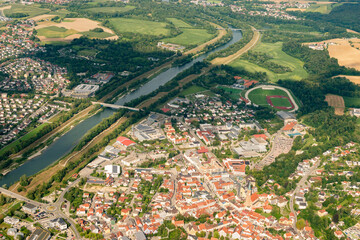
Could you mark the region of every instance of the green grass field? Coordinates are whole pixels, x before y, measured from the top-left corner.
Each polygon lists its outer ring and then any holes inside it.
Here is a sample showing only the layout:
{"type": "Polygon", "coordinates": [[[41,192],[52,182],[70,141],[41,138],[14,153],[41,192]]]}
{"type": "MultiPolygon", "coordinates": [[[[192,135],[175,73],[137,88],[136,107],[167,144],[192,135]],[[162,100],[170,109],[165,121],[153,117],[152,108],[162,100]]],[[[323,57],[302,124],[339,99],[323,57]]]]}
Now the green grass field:
{"type": "Polygon", "coordinates": [[[20,141],[25,141],[34,136],[42,129],[49,124],[47,123],[43,123],[45,124],[42,124],[25,135],[19,139],[16,140],[11,143],[0,150],[0,155],[2,155],[7,151],[11,149],[17,145],[18,145],[20,141]]]}
{"type": "Polygon", "coordinates": [[[81,32],[81,34],[90,38],[105,38],[109,37],[114,36],[113,34],[106,32],[100,32],[89,31],[85,32],[81,32]]]}
{"type": "Polygon", "coordinates": [[[85,9],[85,11],[92,13],[121,13],[129,11],[135,8],[134,6],[126,6],[124,7],[97,7],[85,9]]]}
{"type": "Polygon", "coordinates": [[[175,27],[182,28],[191,28],[193,27],[189,24],[179,19],[175,18],[168,18],[166,19],[175,25],[175,27]]]}
{"type": "Polygon", "coordinates": [[[77,55],[82,56],[91,57],[95,57],[97,53],[97,51],[93,49],[86,49],[79,51],[77,54],[77,55]]]}
{"type": "Polygon", "coordinates": [[[76,30],[63,28],[64,27],[48,26],[50,27],[41,28],[37,30],[38,34],[38,36],[43,36],[49,38],[64,38],[70,35],[78,33],[77,32],[76,30]]]}
{"type": "Polygon", "coordinates": [[[73,13],[65,9],[58,9],[60,10],[53,11],[48,14],[56,15],[62,17],[64,17],[68,14],[73,13]]]}
{"type": "Polygon", "coordinates": [[[240,98],[240,93],[244,92],[243,91],[243,90],[233,88],[222,86],[218,86],[218,88],[222,89],[226,92],[225,93],[229,94],[229,95],[232,99],[237,100],[240,98]]]}
{"type": "Polygon", "coordinates": [[[25,18],[29,18],[44,14],[48,13],[51,11],[48,9],[37,7],[41,5],[35,4],[31,5],[13,4],[12,4],[10,9],[5,9],[4,12],[5,16],[12,15],[10,14],[17,13],[22,13],[27,14],[29,15],[25,18]]]}
{"type": "Polygon", "coordinates": [[[183,28],[185,29],[180,29],[184,32],[173,38],[167,38],[163,39],[164,42],[177,44],[185,46],[196,45],[198,45],[211,39],[214,35],[207,33],[207,30],[203,29],[191,29],[183,28]]]}
{"type": "MultiPolygon", "coordinates": [[[[258,89],[256,89],[250,92],[248,96],[252,103],[256,104],[257,105],[262,105],[269,106],[266,99],[266,96],[278,95],[283,96],[287,96],[288,98],[288,94],[282,90],[278,89],[270,90],[264,90],[260,88],[258,89]]],[[[272,99],[272,100],[275,106],[275,99],[272,99]]],[[[279,104],[281,104],[280,102],[279,100],[279,104]]],[[[283,102],[282,104],[284,104],[283,102]]]]}
{"type": "Polygon", "coordinates": [[[122,33],[127,32],[148,35],[153,35],[158,36],[162,35],[165,36],[169,35],[170,31],[169,29],[166,29],[166,23],[162,22],[157,22],[137,19],[127,18],[111,18],[109,19],[110,23],[116,31],[122,33]]]}
{"type": "Polygon", "coordinates": [[[356,107],[354,108],[360,107],[360,98],[352,97],[343,97],[345,103],[345,107],[356,107]]]}
{"type": "Polygon", "coordinates": [[[282,46],[282,42],[278,42],[276,43],[261,43],[254,48],[254,51],[262,52],[267,54],[273,57],[273,59],[269,61],[288,67],[292,70],[291,72],[281,73],[282,74],[275,73],[265,68],[259,66],[246,60],[241,59],[241,58],[234,61],[229,65],[236,68],[238,67],[242,67],[251,72],[266,72],[271,82],[275,82],[280,79],[287,79],[300,80],[308,76],[307,72],[303,68],[304,63],[298,59],[290,56],[285,53],[281,50],[282,46]]]}
{"type": "Polygon", "coordinates": [[[271,102],[272,102],[274,106],[283,107],[291,107],[291,104],[288,99],[280,98],[271,98],[271,102]]]}
{"type": "Polygon", "coordinates": [[[199,92],[206,91],[206,89],[202,87],[194,85],[195,86],[192,86],[182,91],[179,95],[184,96],[191,95],[189,94],[194,94],[199,92]]]}
{"type": "Polygon", "coordinates": [[[312,12],[318,12],[324,14],[329,14],[333,8],[337,7],[343,4],[344,3],[340,3],[332,4],[334,3],[330,3],[328,4],[311,4],[309,8],[305,11],[312,12]]]}

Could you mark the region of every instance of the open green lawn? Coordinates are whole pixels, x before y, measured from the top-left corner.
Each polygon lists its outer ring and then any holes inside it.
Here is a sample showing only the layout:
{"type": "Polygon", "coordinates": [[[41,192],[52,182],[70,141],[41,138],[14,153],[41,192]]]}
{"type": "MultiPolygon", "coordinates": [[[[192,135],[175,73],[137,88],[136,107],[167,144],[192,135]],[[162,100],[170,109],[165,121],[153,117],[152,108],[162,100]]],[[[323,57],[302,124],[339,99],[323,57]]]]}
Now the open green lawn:
{"type": "Polygon", "coordinates": [[[49,38],[64,38],[70,35],[78,33],[77,32],[76,30],[63,28],[64,27],[48,26],[50,27],[41,28],[37,30],[38,34],[38,36],[43,36],[49,38]]]}
{"type": "Polygon", "coordinates": [[[202,87],[194,85],[195,86],[192,86],[182,91],[179,95],[186,96],[192,94],[194,94],[200,92],[207,90],[206,89],[202,87]]]}
{"type": "Polygon", "coordinates": [[[275,73],[265,68],[259,66],[246,60],[241,59],[241,58],[234,61],[229,65],[236,68],[238,67],[242,67],[251,72],[266,72],[268,76],[270,81],[275,82],[280,79],[287,79],[300,80],[308,76],[307,73],[303,67],[304,63],[298,59],[288,55],[281,50],[282,46],[282,42],[278,42],[276,43],[261,43],[254,48],[254,51],[262,52],[267,54],[273,57],[272,61],[283,66],[289,67],[293,71],[284,73],[278,74],[280,73],[275,73]]]}
{"type": "Polygon", "coordinates": [[[23,13],[29,15],[25,18],[29,18],[44,14],[48,13],[51,11],[48,9],[37,7],[41,5],[35,4],[31,5],[13,4],[12,4],[10,9],[5,9],[4,12],[5,16],[8,16],[14,13],[23,13]]]}
{"type": "Polygon", "coordinates": [[[272,102],[274,106],[281,107],[291,107],[291,105],[288,99],[280,98],[271,98],[271,102],[272,102]]]}
{"type": "Polygon", "coordinates": [[[194,45],[198,45],[209,40],[213,37],[213,35],[208,33],[207,30],[203,29],[189,29],[185,28],[180,30],[184,32],[175,37],[171,38],[166,38],[162,40],[167,43],[172,43],[181,45],[186,46],[194,45]]]}
{"type": "Polygon", "coordinates": [[[126,6],[124,7],[97,7],[85,9],[85,11],[92,13],[121,13],[129,11],[135,8],[134,6],[126,6]]]}
{"type": "Polygon", "coordinates": [[[100,32],[89,31],[85,32],[81,32],[81,34],[90,38],[105,38],[109,37],[114,36],[113,34],[106,32],[100,32]]]}
{"type": "Polygon", "coordinates": [[[354,97],[343,97],[345,103],[345,107],[356,107],[354,108],[360,107],[360,98],[354,97]]]}
{"type": "MultiPolygon", "coordinates": [[[[256,104],[257,105],[264,105],[268,106],[267,99],[266,101],[266,96],[278,95],[282,96],[286,96],[288,97],[287,93],[282,90],[278,89],[270,90],[264,90],[260,88],[258,89],[256,89],[250,92],[248,96],[252,103],[256,104]]],[[[273,100],[274,106],[275,104],[273,100]]],[[[276,99],[271,99],[274,100],[276,99]]],[[[279,103],[280,105],[280,102],[279,103]]]]}
{"type": "Polygon", "coordinates": [[[25,135],[19,139],[16,140],[6,146],[0,150],[0,155],[4,154],[7,151],[11,149],[17,145],[21,141],[25,141],[34,136],[42,129],[46,126],[48,125],[48,123],[44,123],[42,124],[25,135]]]}
{"type": "Polygon", "coordinates": [[[152,35],[159,36],[161,35],[165,36],[169,35],[170,31],[170,30],[165,28],[167,24],[163,22],[159,22],[143,20],[138,19],[126,18],[111,18],[109,19],[110,23],[117,32],[128,32],[147,35],[152,35]]]}
{"type": "Polygon", "coordinates": [[[189,24],[179,19],[175,18],[167,18],[167,20],[168,20],[174,24],[176,26],[174,27],[183,28],[191,28],[193,27],[189,24]]]}
{"type": "Polygon", "coordinates": [[[56,15],[62,17],[64,17],[68,14],[73,13],[71,12],[66,9],[60,9],[53,11],[48,14],[56,15]]]}
{"type": "Polygon", "coordinates": [[[222,89],[226,92],[225,93],[229,94],[229,95],[232,99],[237,100],[240,98],[240,93],[241,93],[244,91],[242,90],[229,87],[222,86],[218,86],[218,88],[222,89]]]}
{"type": "Polygon", "coordinates": [[[82,50],[77,53],[79,56],[94,57],[96,56],[97,52],[96,50],[92,49],[85,49],[83,50],[82,50]]]}
{"type": "Polygon", "coordinates": [[[318,12],[323,14],[327,14],[331,12],[332,9],[339,6],[343,4],[344,3],[330,3],[328,4],[311,4],[309,8],[305,11],[314,12],[318,12]]]}

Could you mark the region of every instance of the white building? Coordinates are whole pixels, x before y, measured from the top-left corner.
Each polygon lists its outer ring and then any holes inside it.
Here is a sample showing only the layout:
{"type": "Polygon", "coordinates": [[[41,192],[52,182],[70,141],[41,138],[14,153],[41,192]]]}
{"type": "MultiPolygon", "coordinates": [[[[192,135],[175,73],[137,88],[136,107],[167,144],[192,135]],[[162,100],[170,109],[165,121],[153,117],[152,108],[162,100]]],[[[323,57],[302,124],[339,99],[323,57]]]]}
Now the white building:
{"type": "Polygon", "coordinates": [[[114,165],[106,165],[104,169],[105,169],[105,172],[107,176],[116,177],[120,176],[121,170],[120,166],[114,165]]]}

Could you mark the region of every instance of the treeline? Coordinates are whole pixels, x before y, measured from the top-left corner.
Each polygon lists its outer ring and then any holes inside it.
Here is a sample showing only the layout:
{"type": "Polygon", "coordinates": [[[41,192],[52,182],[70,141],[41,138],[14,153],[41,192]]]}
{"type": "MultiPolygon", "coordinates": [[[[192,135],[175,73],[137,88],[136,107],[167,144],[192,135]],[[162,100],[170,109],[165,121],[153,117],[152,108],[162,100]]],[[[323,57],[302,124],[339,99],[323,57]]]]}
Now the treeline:
{"type": "Polygon", "coordinates": [[[314,21],[315,22],[325,22],[340,26],[344,28],[348,28],[360,32],[360,21],[359,23],[360,15],[360,3],[347,3],[336,7],[332,9],[329,14],[324,14],[312,12],[294,13],[297,15],[314,21]]]}
{"type": "Polygon", "coordinates": [[[126,110],[125,109],[121,109],[109,117],[102,120],[101,122],[91,129],[89,131],[86,135],[82,137],[79,143],[74,147],[73,151],[78,151],[80,150],[95,137],[102,132],[108,128],[123,116],[126,112],[126,110]]]}
{"type": "Polygon", "coordinates": [[[265,53],[254,51],[249,51],[243,55],[242,58],[247,60],[250,62],[257,64],[257,65],[268,69],[275,73],[282,73],[291,72],[291,70],[289,67],[283,66],[274,62],[268,60],[274,59],[270,55],[265,53]]]}
{"type": "Polygon", "coordinates": [[[73,107],[72,110],[68,111],[68,112],[62,115],[55,121],[50,124],[47,125],[38,132],[38,133],[31,137],[25,140],[19,139],[16,145],[10,149],[6,151],[0,155],[0,169],[4,169],[11,165],[12,164],[14,160],[12,159],[8,159],[9,156],[18,152],[22,150],[34,142],[50,132],[71,118],[77,113],[90,106],[91,104],[90,102],[83,100],[77,100],[77,101],[73,103],[73,107]]]}
{"type": "Polygon", "coordinates": [[[208,66],[208,64],[203,62],[197,62],[191,67],[175,76],[172,80],[161,86],[156,90],[147,95],[144,95],[128,103],[126,103],[127,106],[134,107],[136,106],[145,100],[155,96],[160,92],[166,92],[170,91],[179,86],[178,80],[179,81],[188,76],[194,74],[200,74],[203,68],[208,66]]]}
{"type": "Polygon", "coordinates": [[[330,57],[327,51],[319,51],[310,49],[306,46],[302,46],[299,42],[293,41],[283,43],[282,50],[289,55],[304,61],[304,68],[311,74],[321,75],[325,77],[329,77],[336,76],[340,74],[351,75],[360,75],[360,72],[353,69],[349,69],[345,67],[339,65],[337,59],[330,57]]]}

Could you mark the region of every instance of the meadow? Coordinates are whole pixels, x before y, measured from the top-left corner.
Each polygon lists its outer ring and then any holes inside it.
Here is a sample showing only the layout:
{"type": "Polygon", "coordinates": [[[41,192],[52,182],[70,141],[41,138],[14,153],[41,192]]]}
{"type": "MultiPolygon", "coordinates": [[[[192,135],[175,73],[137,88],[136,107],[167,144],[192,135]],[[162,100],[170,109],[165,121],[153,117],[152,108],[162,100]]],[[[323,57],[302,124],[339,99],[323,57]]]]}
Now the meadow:
{"type": "Polygon", "coordinates": [[[123,33],[127,32],[139,34],[150,35],[160,36],[161,35],[166,36],[170,34],[170,30],[166,28],[167,23],[161,22],[157,22],[137,19],[127,18],[111,18],[109,19],[110,23],[117,32],[123,33]]]}
{"type": "Polygon", "coordinates": [[[222,86],[218,86],[218,88],[224,90],[226,94],[230,94],[229,95],[232,99],[237,100],[240,98],[240,93],[244,91],[242,90],[229,87],[222,86]]]}
{"type": "Polygon", "coordinates": [[[360,107],[360,98],[354,97],[343,97],[345,103],[345,107],[352,107],[356,108],[360,107]]]}
{"type": "Polygon", "coordinates": [[[291,68],[291,72],[281,73],[275,73],[265,68],[259,66],[246,60],[240,58],[230,63],[231,66],[237,68],[241,67],[248,71],[253,72],[266,72],[271,82],[275,82],[281,79],[285,79],[300,80],[308,76],[307,73],[303,67],[304,63],[298,59],[288,55],[281,50],[282,46],[282,42],[272,43],[264,43],[262,42],[253,49],[253,51],[261,52],[269,55],[274,59],[268,60],[280,65],[291,68]]]}
{"type": "Polygon", "coordinates": [[[163,39],[163,41],[169,43],[178,44],[184,46],[198,45],[209,40],[213,37],[213,35],[208,33],[206,29],[191,29],[185,28],[180,30],[184,33],[182,33],[175,37],[171,38],[167,38],[163,39]]]}
{"type": "Polygon", "coordinates": [[[193,27],[189,24],[179,19],[175,18],[167,18],[167,20],[171,22],[171,23],[175,25],[175,27],[182,28],[191,28],[193,27]]]}
{"type": "Polygon", "coordinates": [[[11,16],[11,14],[17,13],[21,13],[29,15],[25,18],[29,18],[44,14],[48,13],[51,11],[48,9],[37,7],[40,5],[35,4],[31,5],[13,4],[12,4],[10,9],[5,9],[4,12],[5,16],[11,16]]]}
{"type": "Polygon", "coordinates": [[[127,6],[123,7],[100,7],[88,8],[84,10],[91,13],[121,13],[129,11],[135,8],[134,6],[127,6]]]}
{"type": "Polygon", "coordinates": [[[67,29],[63,27],[51,26],[47,27],[41,28],[37,30],[38,34],[38,36],[43,36],[47,38],[64,38],[66,37],[77,33],[77,31],[72,29],[67,29]]]}
{"type": "Polygon", "coordinates": [[[196,85],[192,85],[194,86],[190,86],[190,87],[183,90],[179,95],[180,96],[185,96],[193,94],[204,91],[208,90],[204,88],[196,85]]]}

